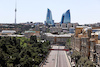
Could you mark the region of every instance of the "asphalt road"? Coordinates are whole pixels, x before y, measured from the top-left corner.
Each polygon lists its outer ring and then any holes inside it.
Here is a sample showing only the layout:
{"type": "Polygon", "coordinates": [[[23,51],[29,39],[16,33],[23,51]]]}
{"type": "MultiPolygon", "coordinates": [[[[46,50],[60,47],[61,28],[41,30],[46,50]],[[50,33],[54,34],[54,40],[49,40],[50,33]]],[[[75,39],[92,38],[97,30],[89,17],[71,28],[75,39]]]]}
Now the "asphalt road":
{"type": "MultiPolygon", "coordinates": [[[[52,50],[49,55],[44,65],[42,66],[45,67],[71,67],[69,62],[65,51],[62,51],[52,50]]],[[[51,48],[56,49],[64,49],[64,46],[54,46],[51,48]]]]}

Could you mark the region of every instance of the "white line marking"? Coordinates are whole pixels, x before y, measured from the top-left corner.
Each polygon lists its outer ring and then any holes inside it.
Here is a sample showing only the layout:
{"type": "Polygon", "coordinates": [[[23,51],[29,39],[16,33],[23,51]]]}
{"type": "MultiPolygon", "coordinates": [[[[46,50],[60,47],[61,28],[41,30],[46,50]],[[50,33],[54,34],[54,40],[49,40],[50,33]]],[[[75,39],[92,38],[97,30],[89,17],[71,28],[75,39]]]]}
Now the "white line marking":
{"type": "Polygon", "coordinates": [[[57,61],[57,55],[56,53],[55,65],[55,67],[56,67],[57,61]]]}

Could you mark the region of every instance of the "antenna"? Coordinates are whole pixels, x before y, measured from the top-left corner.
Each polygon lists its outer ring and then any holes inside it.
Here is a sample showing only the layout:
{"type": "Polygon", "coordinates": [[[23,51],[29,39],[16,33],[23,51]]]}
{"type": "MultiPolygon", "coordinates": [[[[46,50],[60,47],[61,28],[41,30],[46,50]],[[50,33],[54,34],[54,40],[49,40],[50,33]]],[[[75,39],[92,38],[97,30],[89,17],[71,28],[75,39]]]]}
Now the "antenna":
{"type": "Polygon", "coordinates": [[[16,18],[17,6],[17,0],[15,0],[15,25],[16,23],[16,18]]]}

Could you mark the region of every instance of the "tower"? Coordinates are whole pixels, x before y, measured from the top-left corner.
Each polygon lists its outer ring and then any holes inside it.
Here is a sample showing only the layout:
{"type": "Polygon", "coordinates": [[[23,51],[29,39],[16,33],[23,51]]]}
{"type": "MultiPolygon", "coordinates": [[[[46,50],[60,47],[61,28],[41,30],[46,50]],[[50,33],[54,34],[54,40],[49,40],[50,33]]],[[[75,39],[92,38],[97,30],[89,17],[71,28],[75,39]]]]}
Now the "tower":
{"type": "Polygon", "coordinates": [[[54,20],[52,18],[52,14],[50,9],[47,9],[47,14],[46,18],[45,25],[49,25],[54,26],[54,20]]]}
{"type": "Polygon", "coordinates": [[[16,23],[16,19],[17,7],[17,0],[15,2],[15,25],[16,23]]]}
{"type": "Polygon", "coordinates": [[[71,22],[70,14],[70,10],[67,10],[62,16],[60,24],[64,23],[67,24],[71,22]]]}

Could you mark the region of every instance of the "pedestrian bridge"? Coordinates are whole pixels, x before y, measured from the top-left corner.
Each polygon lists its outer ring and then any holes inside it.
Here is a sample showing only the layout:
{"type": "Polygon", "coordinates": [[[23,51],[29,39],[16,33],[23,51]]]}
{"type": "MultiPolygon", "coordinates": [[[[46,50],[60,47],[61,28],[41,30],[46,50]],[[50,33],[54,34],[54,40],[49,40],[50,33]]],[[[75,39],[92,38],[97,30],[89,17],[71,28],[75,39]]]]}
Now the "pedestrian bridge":
{"type": "Polygon", "coordinates": [[[48,50],[52,50],[63,51],[70,51],[67,49],[50,49],[48,50]]]}

